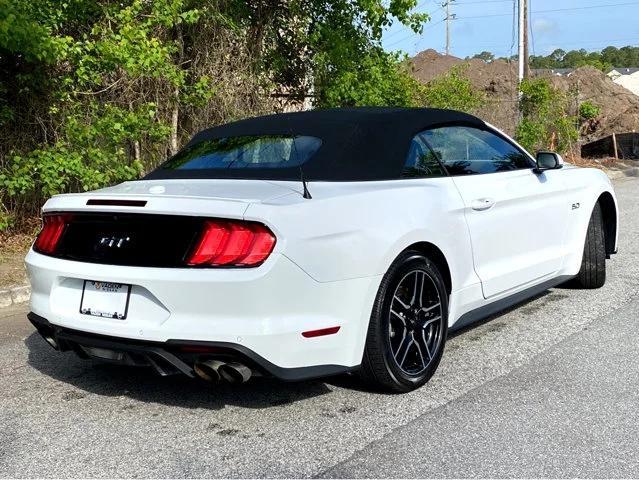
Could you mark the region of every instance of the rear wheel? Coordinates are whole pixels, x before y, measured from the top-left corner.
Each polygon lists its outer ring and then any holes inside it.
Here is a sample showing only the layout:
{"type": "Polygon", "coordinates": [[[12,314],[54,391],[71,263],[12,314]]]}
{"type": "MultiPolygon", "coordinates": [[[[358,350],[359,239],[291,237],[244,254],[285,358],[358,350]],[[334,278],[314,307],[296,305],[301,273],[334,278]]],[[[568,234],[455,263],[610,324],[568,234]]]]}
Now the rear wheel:
{"type": "Polygon", "coordinates": [[[438,366],[443,352],[446,339],[448,318],[448,299],[443,279],[435,264],[418,252],[409,251],[402,254],[392,265],[382,280],[371,316],[360,374],[363,379],[376,388],[394,392],[406,392],[422,386],[432,377],[438,366]]]}
{"type": "Polygon", "coordinates": [[[605,262],[606,258],[605,236],[602,211],[599,203],[597,202],[593,210],[588,227],[584,248],[581,268],[573,283],[577,288],[591,289],[600,288],[605,284],[606,276],[605,262]]]}

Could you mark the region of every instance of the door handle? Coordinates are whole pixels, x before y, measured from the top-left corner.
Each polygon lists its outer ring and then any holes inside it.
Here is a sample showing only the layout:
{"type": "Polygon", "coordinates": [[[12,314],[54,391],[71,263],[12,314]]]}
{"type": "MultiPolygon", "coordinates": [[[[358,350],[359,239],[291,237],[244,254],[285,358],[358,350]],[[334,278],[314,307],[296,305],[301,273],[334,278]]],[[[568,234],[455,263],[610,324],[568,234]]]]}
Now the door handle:
{"type": "Polygon", "coordinates": [[[495,205],[495,200],[491,198],[482,198],[474,200],[471,203],[471,208],[474,210],[479,211],[483,211],[487,210],[491,208],[495,205]]]}

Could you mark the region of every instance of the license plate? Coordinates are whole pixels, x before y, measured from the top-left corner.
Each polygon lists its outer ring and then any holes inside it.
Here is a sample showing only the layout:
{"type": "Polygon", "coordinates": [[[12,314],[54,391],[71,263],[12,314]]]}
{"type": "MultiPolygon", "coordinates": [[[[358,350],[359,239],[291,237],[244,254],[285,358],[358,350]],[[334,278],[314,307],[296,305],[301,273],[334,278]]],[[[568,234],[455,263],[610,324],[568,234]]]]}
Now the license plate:
{"type": "Polygon", "coordinates": [[[87,315],[117,319],[126,319],[131,289],[131,285],[118,283],[93,281],[84,280],[83,291],[80,306],[80,313],[87,315]]]}

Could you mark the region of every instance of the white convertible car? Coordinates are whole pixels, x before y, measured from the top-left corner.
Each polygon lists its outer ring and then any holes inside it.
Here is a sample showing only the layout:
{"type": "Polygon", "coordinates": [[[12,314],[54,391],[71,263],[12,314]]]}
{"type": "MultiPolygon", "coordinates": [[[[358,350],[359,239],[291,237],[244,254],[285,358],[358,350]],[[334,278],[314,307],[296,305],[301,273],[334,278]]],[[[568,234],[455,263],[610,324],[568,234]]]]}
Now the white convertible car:
{"type": "Polygon", "coordinates": [[[598,288],[605,283],[605,259],[617,251],[617,206],[611,182],[601,171],[566,165],[556,153],[540,152],[535,159],[510,138],[474,116],[447,110],[364,108],[281,114],[244,120],[202,131],[185,148],[143,179],[92,192],[54,196],[43,207],[44,226],[26,259],[32,287],[30,320],[49,344],[61,351],[131,365],[152,367],[162,375],[179,373],[208,380],[245,381],[256,374],[292,381],[355,371],[377,388],[392,391],[408,391],[427,383],[440,362],[448,332],[568,281],[577,288],[598,288]]]}

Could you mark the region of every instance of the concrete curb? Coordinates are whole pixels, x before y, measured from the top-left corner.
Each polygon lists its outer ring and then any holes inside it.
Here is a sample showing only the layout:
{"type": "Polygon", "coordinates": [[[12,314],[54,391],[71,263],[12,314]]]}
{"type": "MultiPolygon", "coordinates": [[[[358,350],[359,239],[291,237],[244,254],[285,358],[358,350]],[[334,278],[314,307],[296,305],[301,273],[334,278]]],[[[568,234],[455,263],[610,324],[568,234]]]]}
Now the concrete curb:
{"type": "Polygon", "coordinates": [[[31,289],[29,285],[25,285],[21,286],[15,286],[8,289],[0,290],[0,308],[8,307],[14,305],[16,305],[28,302],[30,298],[31,289]]]}
{"type": "Polygon", "coordinates": [[[607,170],[606,173],[611,180],[626,177],[639,177],[639,167],[632,167],[619,170],[607,170]]]}

